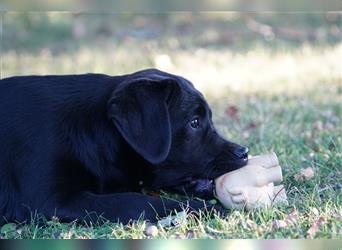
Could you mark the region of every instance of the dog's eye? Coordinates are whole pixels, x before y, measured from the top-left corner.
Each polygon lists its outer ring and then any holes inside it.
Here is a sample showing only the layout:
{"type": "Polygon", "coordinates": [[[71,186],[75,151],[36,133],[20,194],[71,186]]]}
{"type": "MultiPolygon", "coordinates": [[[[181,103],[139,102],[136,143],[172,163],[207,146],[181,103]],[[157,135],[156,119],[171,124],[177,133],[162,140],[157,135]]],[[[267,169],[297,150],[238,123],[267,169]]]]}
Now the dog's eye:
{"type": "Polygon", "coordinates": [[[200,127],[200,122],[198,117],[194,118],[193,118],[190,124],[192,128],[195,128],[196,129],[200,127]]]}

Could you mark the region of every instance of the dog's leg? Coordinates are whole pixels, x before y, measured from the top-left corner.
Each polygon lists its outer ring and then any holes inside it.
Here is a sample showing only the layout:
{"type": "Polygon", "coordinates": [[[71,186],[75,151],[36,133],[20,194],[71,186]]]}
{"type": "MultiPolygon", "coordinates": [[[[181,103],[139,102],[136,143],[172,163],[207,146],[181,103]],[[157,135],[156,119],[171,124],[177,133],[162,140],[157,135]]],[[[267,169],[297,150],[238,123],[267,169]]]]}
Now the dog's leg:
{"type": "MultiPolygon", "coordinates": [[[[157,219],[169,215],[171,211],[180,211],[184,209],[188,209],[188,211],[198,211],[202,209],[212,210],[214,205],[209,205],[203,202],[199,201],[180,202],[168,199],[163,199],[146,195],[139,193],[123,193],[99,195],[86,192],[69,202],[59,209],[56,210],[56,215],[63,221],[71,221],[76,219],[88,221],[97,221],[99,215],[113,222],[118,222],[126,223],[132,220],[137,220],[141,216],[146,220],[153,222],[157,221],[157,219]]],[[[53,211],[54,209],[50,208],[46,211],[53,211]]],[[[47,213],[42,212],[47,216],[47,213]]]]}

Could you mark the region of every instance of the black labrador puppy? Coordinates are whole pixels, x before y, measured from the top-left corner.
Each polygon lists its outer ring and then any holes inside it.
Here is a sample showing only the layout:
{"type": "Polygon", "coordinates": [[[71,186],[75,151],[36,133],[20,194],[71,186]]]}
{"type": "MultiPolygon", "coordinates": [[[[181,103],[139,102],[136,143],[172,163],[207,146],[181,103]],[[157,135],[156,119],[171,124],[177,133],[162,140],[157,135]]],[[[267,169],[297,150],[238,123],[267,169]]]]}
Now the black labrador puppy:
{"type": "Polygon", "coordinates": [[[211,112],[203,96],[184,78],[154,69],[148,69],[128,75],[114,76],[95,74],[57,76],[24,76],[7,78],[0,80],[0,222],[30,219],[31,212],[35,211],[49,217],[55,215],[64,221],[79,219],[91,220],[91,211],[114,222],[119,221],[125,223],[132,219],[137,219],[143,214],[145,219],[155,221],[157,216],[165,216],[169,211],[183,209],[186,204],[194,210],[202,209],[207,204],[194,200],[183,202],[146,195],[141,192],[142,188],[150,190],[164,189],[210,199],[213,195],[213,179],[224,173],[244,166],[247,161],[247,149],[224,139],[217,134],[211,119],[211,112]]]}

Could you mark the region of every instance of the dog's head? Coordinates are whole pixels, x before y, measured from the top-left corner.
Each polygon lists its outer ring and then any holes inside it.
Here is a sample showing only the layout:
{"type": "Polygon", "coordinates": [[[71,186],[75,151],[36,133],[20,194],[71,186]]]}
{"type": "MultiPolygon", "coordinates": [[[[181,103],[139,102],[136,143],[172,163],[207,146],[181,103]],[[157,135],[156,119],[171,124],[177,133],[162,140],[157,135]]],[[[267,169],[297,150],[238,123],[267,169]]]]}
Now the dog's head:
{"type": "Polygon", "coordinates": [[[120,133],[130,146],[151,165],[152,187],[157,189],[162,188],[203,197],[208,197],[212,195],[213,185],[213,179],[225,173],[246,165],[248,149],[222,138],[216,131],[211,118],[212,114],[210,108],[202,95],[190,82],[183,78],[153,69],[148,69],[130,75],[122,85],[113,94],[108,104],[110,117],[120,133]]]}

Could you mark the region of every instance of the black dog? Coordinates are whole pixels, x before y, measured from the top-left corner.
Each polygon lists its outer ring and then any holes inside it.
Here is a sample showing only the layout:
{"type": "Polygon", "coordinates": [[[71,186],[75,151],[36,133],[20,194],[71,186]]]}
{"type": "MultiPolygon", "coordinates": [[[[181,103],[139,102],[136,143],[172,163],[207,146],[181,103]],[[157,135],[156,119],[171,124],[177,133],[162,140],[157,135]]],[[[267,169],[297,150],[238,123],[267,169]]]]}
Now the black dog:
{"type": "MultiPolygon", "coordinates": [[[[148,69],[133,74],[113,77],[105,75],[94,74],[59,76],[28,76],[7,78],[0,81],[0,222],[17,220],[22,221],[29,219],[32,211],[36,211],[48,217],[55,215],[64,221],[89,218],[89,212],[93,212],[113,221],[127,222],[131,219],[137,219],[143,212],[145,220],[156,221],[156,215],[165,216],[169,211],[182,209],[185,203],[142,194],[141,189],[157,190],[161,189],[175,191],[206,198],[212,197],[213,185],[212,180],[223,173],[234,170],[246,164],[248,149],[221,138],[216,132],[211,119],[211,112],[202,95],[184,78],[153,69],[148,69]]],[[[203,202],[191,200],[187,202],[192,209],[198,210],[206,206],[203,202]]]]}

